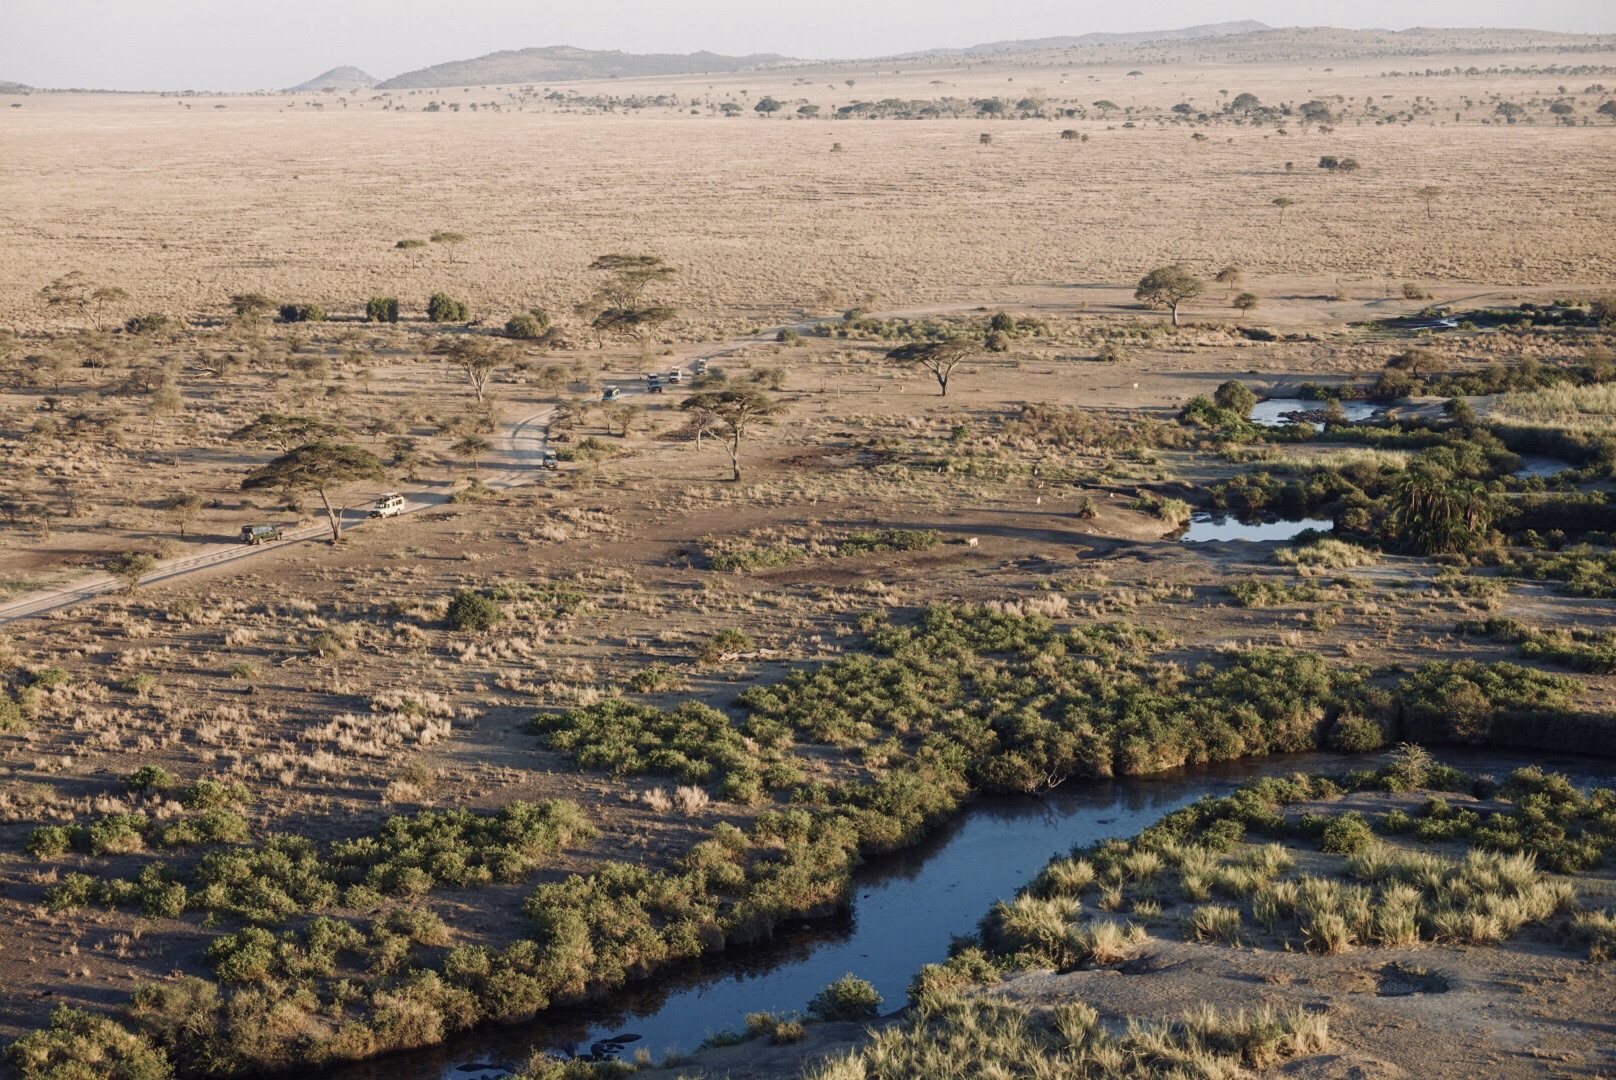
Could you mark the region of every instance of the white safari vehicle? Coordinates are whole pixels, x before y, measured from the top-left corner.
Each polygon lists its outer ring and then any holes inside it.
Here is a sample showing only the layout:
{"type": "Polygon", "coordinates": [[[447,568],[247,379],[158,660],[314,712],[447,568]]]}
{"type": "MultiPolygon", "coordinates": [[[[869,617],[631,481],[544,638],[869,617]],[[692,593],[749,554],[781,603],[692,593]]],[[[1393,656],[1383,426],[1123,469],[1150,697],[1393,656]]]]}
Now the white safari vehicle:
{"type": "Polygon", "coordinates": [[[403,496],[398,493],[385,493],[379,497],[369,512],[370,518],[386,518],[396,516],[403,512],[406,504],[403,496]]]}

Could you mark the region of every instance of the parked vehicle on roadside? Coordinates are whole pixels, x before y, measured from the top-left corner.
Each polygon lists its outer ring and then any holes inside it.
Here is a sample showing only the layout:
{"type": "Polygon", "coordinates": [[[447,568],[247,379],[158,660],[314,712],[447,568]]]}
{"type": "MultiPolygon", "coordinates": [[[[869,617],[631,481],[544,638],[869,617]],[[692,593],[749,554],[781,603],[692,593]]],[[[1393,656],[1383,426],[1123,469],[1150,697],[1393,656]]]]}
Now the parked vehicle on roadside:
{"type": "Polygon", "coordinates": [[[398,493],[385,493],[379,497],[369,512],[370,518],[386,518],[396,516],[403,512],[406,504],[403,496],[398,493]]]}
{"type": "Polygon", "coordinates": [[[708,369],[708,362],[705,358],[701,358],[694,361],[692,366],[694,373],[698,375],[706,373],[708,369]]]}
{"type": "Polygon", "coordinates": [[[270,525],[244,525],[241,531],[240,539],[242,543],[253,546],[280,540],[284,537],[281,528],[270,525]]]}

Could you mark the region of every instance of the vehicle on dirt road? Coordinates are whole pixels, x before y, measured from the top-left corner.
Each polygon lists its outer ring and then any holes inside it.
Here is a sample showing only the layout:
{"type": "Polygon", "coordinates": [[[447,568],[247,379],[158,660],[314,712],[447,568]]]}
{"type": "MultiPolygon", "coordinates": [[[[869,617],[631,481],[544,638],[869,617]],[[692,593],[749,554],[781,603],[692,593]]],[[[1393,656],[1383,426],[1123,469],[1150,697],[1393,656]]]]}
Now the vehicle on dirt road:
{"type": "Polygon", "coordinates": [[[683,375],[682,369],[675,367],[670,369],[666,376],[669,383],[677,385],[681,383],[683,375]]]}
{"type": "Polygon", "coordinates": [[[708,368],[708,361],[705,359],[696,359],[692,366],[694,373],[698,375],[707,373],[708,368]]]}
{"type": "Polygon", "coordinates": [[[404,511],[406,504],[404,497],[398,493],[385,493],[379,497],[369,512],[370,518],[386,518],[399,515],[404,511]]]}
{"type": "Polygon", "coordinates": [[[557,450],[546,449],[542,454],[541,467],[550,470],[555,470],[559,468],[559,460],[557,450]]]}
{"type": "Polygon", "coordinates": [[[605,387],[602,396],[602,401],[615,401],[621,399],[621,389],[614,385],[605,387]]]}
{"type": "Polygon", "coordinates": [[[654,373],[649,373],[645,375],[647,387],[647,392],[659,394],[664,392],[664,388],[662,376],[654,373]]]}
{"type": "Polygon", "coordinates": [[[242,527],[240,539],[242,543],[254,546],[283,539],[283,534],[280,528],[272,525],[247,525],[242,527]]]}

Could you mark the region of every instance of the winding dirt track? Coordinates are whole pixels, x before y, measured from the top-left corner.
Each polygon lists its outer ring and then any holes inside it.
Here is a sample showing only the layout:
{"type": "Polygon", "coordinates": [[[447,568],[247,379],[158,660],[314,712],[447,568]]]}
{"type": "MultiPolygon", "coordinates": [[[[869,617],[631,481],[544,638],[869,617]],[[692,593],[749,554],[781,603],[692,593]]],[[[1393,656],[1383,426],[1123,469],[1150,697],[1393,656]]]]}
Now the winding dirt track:
{"type": "MultiPolygon", "coordinates": [[[[507,463],[504,468],[483,478],[486,486],[502,491],[532,483],[543,477],[542,458],[548,439],[549,422],[556,409],[552,406],[527,415],[513,424],[500,439],[507,463]]],[[[309,542],[329,535],[329,527],[322,521],[285,532],[281,541],[269,545],[251,546],[240,543],[211,544],[187,555],[160,562],[156,570],[142,579],[142,584],[157,583],[263,555],[287,544],[309,542]]],[[[0,625],[53,612],[122,588],[121,581],[102,573],[56,588],[35,592],[0,603],[0,625]]],[[[756,336],[735,339],[704,350],[691,359],[709,359],[772,340],[777,328],[756,336]]],[[[449,500],[448,492],[404,492],[407,504],[401,513],[408,514],[443,505],[449,500]]],[[[343,531],[368,520],[368,509],[343,508],[341,523],[343,531]]],[[[645,393],[645,388],[619,376],[618,386],[626,394],[645,393]]],[[[813,323],[796,324],[800,331],[813,323]]]]}

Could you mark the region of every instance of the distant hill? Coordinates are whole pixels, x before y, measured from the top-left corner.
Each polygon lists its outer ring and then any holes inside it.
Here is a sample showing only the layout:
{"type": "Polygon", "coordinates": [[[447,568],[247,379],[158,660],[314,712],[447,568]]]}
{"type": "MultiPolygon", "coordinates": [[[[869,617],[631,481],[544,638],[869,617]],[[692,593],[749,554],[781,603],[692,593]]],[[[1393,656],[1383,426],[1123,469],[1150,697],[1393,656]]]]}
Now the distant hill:
{"type": "Polygon", "coordinates": [[[581,49],[569,46],[549,46],[497,52],[473,59],[440,64],[408,72],[377,84],[376,89],[407,89],[458,86],[570,81],[607,78],[739,71],[791,59],[777,54],[727,56],[705,51],[688,54],[639,54],[581,49]]]}
{"type": "Polygon", "coordinates": [[[25,84],[15,82],[0,80],[0,94],[17,94],[29,92],[33,88],[25,84]]]}
{"type": "Polygon", "coordinates": [[[975,56],[1052,49],[1063,49],[1106,44],[1142,44],[1185,41],[1263,32],[1272,29],[1265,24],[1254,20],[1242,20],[1167,30],[1120,33],[1091,33],[1075,36],[1060,36],[990,42],[963,48],[930,50],[904,54],[893,59],[909,59],[930,56],[975,56]]]}
{"type": "Polygon", "coordinates": [[[301,84],[288,88],[288,92],[315,92],[329,90],[369,89],[375,86],[379,80],[356,67],[344,65],[329,70],[301,84]]]}

